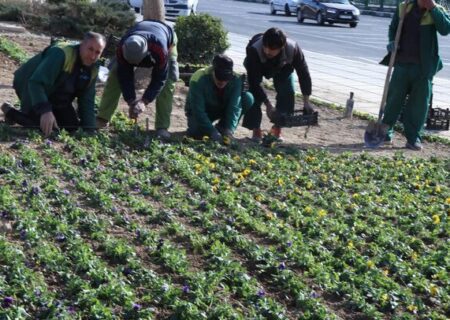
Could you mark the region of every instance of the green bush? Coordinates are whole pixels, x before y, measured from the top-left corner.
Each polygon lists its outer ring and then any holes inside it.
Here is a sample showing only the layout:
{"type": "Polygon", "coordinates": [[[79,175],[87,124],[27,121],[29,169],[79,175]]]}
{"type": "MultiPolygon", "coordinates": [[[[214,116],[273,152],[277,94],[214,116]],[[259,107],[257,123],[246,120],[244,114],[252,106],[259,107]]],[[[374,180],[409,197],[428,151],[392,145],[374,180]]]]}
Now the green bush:
{"type": "Polygon", "coordinates": [[[227,38],[227,32],[224,28],[220,19],[207,14],[193,15],[178,17],[174,26],[178,39],[178,61],[182,64],[207,65],[210,64],[215,54],[224,52],[230,45],[227,38]]]}
{"type": "Polygon", "coordinates": [[[14,0],[8,0],[0,2],[0,20],[3,21],[7,21],[20,22],[24,19],[23,18],[22,12],[25,12],[30,10],[31,8],[30,4],[24,0],[20,1],[14,0]]]}
{"type": "Polygon", "coordinates": [[[39,5],[34,5],[28,1],[15,1],[10,0],[0,3],[0,19],[7,21],[17,21],[21,22],[28,28],[32,30],[37,30],[50,33],[51,35],[72,38],[81,38],[86,31],[95,31],[107,35],[114,35],[120,37],[135,23],[135,14],[125,2],[120,0],[100,0],[92,3],[88,0],[51,0],[39,5]]]}

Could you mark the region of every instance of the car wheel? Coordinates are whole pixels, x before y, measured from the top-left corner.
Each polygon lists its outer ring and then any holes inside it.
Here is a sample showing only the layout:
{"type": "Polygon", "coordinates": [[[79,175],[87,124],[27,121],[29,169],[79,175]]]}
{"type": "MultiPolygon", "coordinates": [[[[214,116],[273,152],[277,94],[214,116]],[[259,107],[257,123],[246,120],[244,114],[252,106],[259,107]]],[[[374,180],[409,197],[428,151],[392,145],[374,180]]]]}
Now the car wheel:
{"type": "Polygon", "coordinates": [[[303,13],[300,8],[299,10],[298,8],[297,13],[297,19],[298,23],[302,23],[304,22],[304,18],[303,13]]]}
{"type": "Polygon", "coordinates": [[[276,11],[272,2],[270,5],[270,14],[275,15],[276,13],[276,11]]]}
{"type": "Polygon", "coordinates": [[[291,14],[291,12],[288,4],[286,4],[285,7],[285,14],[286,16],[290,16],[291,14]]]}
{"type": "Polygon", "coordinates": [[[322,12],[318,12],[317,16],[316,17],[316,21],[318,25],[324,25],[324,17],[322,12]]]}
{"type": "Polygon", "coordinates": [[[333,22],[329,22],[328,21],[329,25],[333,25],[335,23],[333,22]]]}
{"type": "Polygon", "coordinates": [[[357,25],[357,23],[356,22],[352,22],[349,24],[351,28],[355,28],[357,25]]]}

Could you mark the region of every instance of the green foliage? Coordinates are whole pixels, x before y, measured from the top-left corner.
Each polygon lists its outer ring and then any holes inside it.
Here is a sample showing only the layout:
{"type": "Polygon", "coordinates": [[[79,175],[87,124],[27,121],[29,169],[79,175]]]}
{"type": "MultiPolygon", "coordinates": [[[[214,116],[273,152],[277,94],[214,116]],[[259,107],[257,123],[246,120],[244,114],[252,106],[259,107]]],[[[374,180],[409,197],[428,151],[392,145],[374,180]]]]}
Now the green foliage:
{"type": "Polygon", "coordinates": [[[84,33],[88,31],[95,31],[107,35],[111,35],[122,36],[135,22],[135,16],[128,5],[124,2],[119,0],[101,0],[96,2],[73,0],[53,0],[40,5],[33,5],[25,1],[7,1],[4,3],[0,3],[0,20],[23,22],[30,29],[48,32],[52,35],[75,38],[81,38],[84,33]]]}
{"type": "Polygon", "coordinates": [[[175,30],[177,34],[178,40],[177,48],[179,53],[178,60],[181,63],[187,63],[197,65],[206,65],[210,63],[215,54],[224,52],[230,45],[227,38],[227,32],[224,28],[220,19],[211,16],[207,14],[201,14],[197,15],[193,15],[177,18],[175,25],[175,30]]]}
{"type": "Polygon", "coordinates": [[[22,1],[7,0],[5,1],[0,2],[0,20],[5,21],[11,21],[18,22],[22,20],[22,12],[25,11],[30,10],[30,7],[28,2],[22,0],[22,1]]]}
{"type": "Polygon", "coordinates": [[[0,52],[2,52],[13,59],[14,60],[20,63],[21,63],[25,62],[28,58],[26,53],[23,49],[18,46],[13,42],[9,40],[5,37],[0,36],[0,52]]]}

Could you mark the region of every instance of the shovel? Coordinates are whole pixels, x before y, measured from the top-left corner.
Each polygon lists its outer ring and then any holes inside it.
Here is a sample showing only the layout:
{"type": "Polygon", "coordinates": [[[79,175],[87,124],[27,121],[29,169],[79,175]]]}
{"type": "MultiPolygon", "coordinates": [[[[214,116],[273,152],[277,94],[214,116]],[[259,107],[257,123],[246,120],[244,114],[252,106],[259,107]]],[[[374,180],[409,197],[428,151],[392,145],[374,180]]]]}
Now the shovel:
{"type": "Polygon", "coordinates": [[[405,16],[406,16],[406,8],[410,1],[406,0],[404,8],[400,14],[400,18],[395,37],[394,42],[394,49],[391,54],[389,62],[388,69],[385,80],[382,99],[381,101],[379,113],[377,121],[370,121],[366,129],[364,136],[364,140],[366,147],[371,148],[376,148],[380,146],[385,140],[389,127],[388,125],[382,123],[382,119],[384,112],[388,91],[389,84],[391,76],[393,65],[395,61],[398,45],[405,16]]]}

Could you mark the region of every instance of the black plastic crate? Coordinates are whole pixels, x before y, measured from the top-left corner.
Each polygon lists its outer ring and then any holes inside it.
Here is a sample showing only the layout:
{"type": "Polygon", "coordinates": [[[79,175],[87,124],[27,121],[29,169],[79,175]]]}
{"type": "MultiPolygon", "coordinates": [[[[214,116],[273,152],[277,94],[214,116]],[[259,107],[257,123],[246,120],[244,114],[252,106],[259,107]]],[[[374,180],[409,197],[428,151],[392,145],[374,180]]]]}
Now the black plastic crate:
{"type": "Polygon", "coordinates": [[[280,113],[276,112],[272,117],[271,122],[280,127],[292,127],[305,126],[318,125],[318,112],[316,111],[310,114],[306,114],[303,109],[299,110],[296,110],[292,113],[280,113]]]}
{"type": "Polygon", "coordinates": [[[426,128],[430,130],[449,130],[450,128],[450,109],[436,108],[430,108],[429,111],[426,124],[426,128]]]}

